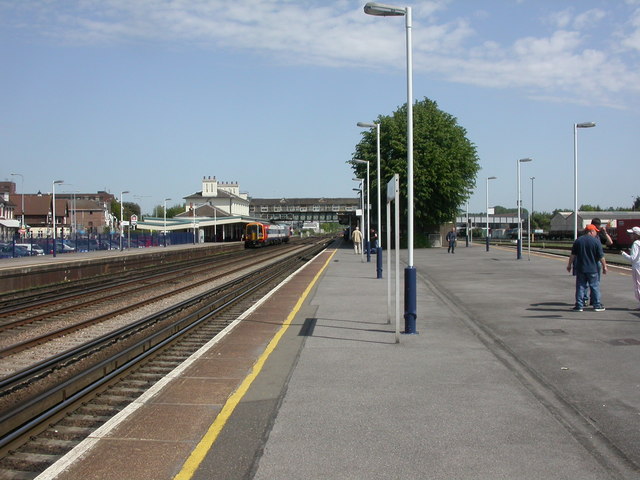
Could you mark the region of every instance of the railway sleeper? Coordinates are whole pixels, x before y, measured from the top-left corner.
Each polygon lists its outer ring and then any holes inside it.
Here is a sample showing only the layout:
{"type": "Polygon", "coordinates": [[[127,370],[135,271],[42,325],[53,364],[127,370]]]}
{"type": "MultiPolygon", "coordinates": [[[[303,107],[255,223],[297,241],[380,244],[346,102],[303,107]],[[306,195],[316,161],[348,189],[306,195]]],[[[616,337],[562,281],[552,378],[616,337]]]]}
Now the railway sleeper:
{"type": "Polygon", "coordinates": [[[63,455],[76,446],[79,442],[75,441],[58,439],[44,438],[39,437],[21,447],[20,450],[24,452],[33,453],[43,453],[51,455],[63,455]]]}
{"type": "MultiPolygon", "coordinates": [[[[2,470],[7,469],[25,472],[40,472],[44,470],[59,458],[59,455],[52,455],[37,453],[15,452],[14,454],[8,457],[4,458],[0,464],[2,470]]],[[[34,477],[26,477],[30,479],[34,477]]]]}
{"type": "Polygon", "coordinates": [[[150,383],[145,383],[141,386],[130,386],[118,384],[109,390],[109,394],[113,396],[117,396],[130,398],[139,396],[144,390],[150,386],[150,383]]]}
{"type": "Polygon", "coordinates": [[[92,404],[99,405],[104,405],[114,407],[124,407],[131,402],[130,398],[124,398],[119,395],[112,395],[107,393],[103,393],[92,400],[92,404]]]}
{"type": "Polygon", "coordinates": [[[56,428],[66,426],[76,426],[89,428],[94,429],[100,426],[111,418],[108,416],[84,415],[83,414],[73,413],[73,414],[63,419],[56,424],[56,428]]]}
{"type": "Polygon", "coordinates": [[[85,415],[95,415],[103,417],[106,416],[113,416],[120,412],[122,408],[104,404],[102,405],[93,405],[82,407],[76,411],[79,413],[85,415]]]}
{"type": "Polygon", "coordinates": [[[94,431],[96,429],[77,426],[65,425],[60,425],[56,424],[45,431],[42,435],[45,438],[49,438],[72,441],[81,441],[94,431]]]}

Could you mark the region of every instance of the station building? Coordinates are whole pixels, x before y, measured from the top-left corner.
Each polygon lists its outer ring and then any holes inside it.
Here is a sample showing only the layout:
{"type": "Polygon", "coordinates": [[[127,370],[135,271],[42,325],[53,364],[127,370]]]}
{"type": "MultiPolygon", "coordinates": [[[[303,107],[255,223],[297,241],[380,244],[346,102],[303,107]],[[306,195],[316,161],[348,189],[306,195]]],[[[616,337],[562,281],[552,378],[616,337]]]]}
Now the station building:
{"type": "Polygon", "coordinates": [[[359,198],[281,198],[273,199],[259,198],[251,199],[250,208],[250,214],[256,217],[280,221],[291,224],[295,228],[303,228],[305,224],[314,223],[339,223],[345,225],[351,225],[351,218],[355,216],[360,202],[359,198]]]}
{"type": "Polygon", "coordinates": [[[348,226],[355,215],[359,200],[355,198],[285,198],[269,199],[261,198],[251,199],[247,193],[241,192],[238,182],[220,182],[215,176],[202,178],[202,189],[185,197],[185,211],[172,218],[156,217],[145,217],[143,222],[138,222],[138,227],[154,231],[195,231],[198,243],[207,242],[240,241],[242,237],[245,225],[255,221],[270,221],[286,223],[297,229],[313,223],[341,223],[348,226]]]}

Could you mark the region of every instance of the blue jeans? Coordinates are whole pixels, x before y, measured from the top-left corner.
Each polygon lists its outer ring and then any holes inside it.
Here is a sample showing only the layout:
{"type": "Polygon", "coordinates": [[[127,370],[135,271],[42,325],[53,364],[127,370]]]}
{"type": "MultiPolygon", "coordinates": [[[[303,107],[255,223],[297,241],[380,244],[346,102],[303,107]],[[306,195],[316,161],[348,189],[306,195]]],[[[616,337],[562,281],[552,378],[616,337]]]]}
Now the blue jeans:
{"type": "Polygon", "coordinates": [[[601,295],[599,286],[600,280],[598,272],[588,273],[576,272],[576,293],[575,298],[577,307],[584,307],[585,299],[587,295],[587,290],[590,290],[591,304],[595,307],[601,306],[601,295]]]}

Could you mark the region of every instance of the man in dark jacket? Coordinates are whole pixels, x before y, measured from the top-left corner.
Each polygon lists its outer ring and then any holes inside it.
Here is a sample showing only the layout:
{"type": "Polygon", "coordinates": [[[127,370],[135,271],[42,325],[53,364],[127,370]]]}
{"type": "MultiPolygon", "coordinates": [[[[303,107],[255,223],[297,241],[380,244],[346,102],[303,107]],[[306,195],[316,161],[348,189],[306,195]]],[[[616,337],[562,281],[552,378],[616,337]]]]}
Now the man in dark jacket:
{"type": "Polygon", "coordinates": [[[451,231],[447,233],[446,238],[446,240],[448,244],[448,253],[452,253],[453,254],[455,253],[455,249],[457,237],[456,229],[454,226],[451,231]]]}
{"type": "Polygon", "coordinates": [[[567,271],[571,272],[575,267],[576,282],[575,301],[575,305],[572,310],[580,312],[583,311],[585,297],[587,289],[589,289],[593,306],[595,311],[604,311],[605,309],[601,302],[600,283],[598,263],[602,264],[602,273],[607,274],[607,267],[601,242],[598,238],[599,229],[594,224],[588,224],[585,230],[585,234],[576,239],[572,247],[571,253],[567,267],[567,271]]]}

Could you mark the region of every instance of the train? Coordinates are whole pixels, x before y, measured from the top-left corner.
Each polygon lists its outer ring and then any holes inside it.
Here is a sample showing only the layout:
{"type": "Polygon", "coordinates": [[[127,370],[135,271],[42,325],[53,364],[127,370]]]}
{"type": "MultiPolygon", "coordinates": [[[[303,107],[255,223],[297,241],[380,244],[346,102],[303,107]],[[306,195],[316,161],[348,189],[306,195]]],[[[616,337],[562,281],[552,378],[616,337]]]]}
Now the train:
{"type": "Polygon", "coordinates": [[[633,238],[627,231],[637,226],[640,227],[640,218],[635,219],[618,219],[615,231],[611,232],[610,229],[607,229],[611,235],[615,246],[620,249],[625,248],[630,248],[633,242],[633,238]]]}
{"type": "Polygon", "coordinates": [[[286,243],[288,242],[291,236],[291,226],[284,224],[280,224],[260,222],[253,222],[246,225],[244,237],[245,248],[253,248],[277,244],[286,243]]]}

